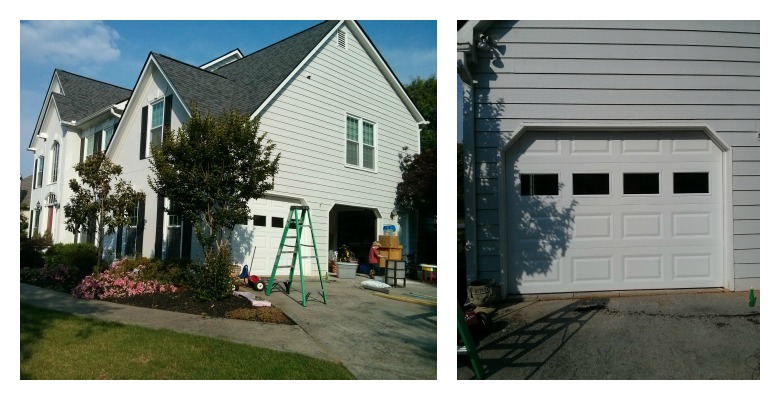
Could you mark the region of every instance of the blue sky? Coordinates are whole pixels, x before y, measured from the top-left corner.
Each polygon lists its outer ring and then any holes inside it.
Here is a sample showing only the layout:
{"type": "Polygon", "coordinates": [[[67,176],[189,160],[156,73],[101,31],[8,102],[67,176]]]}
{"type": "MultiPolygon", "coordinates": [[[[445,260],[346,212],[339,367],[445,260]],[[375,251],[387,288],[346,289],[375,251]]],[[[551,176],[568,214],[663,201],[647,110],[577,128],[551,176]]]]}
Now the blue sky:
{"type": "MultiPolygon", "coordinates": [[[[32,153],[26,150],[55,68],[130,89],[134,86],[149,52],[154,51],[193,65],[201,65],[236,48],[247,54],[251,53],[312,26],[321,21],[20,21],[20,172],[24,177],[33,173],[32,153]]],[[[437,40],[437,21],[395,21],[357,20],[403,84],[418,76],[425,78],[436,74],[437,40]]]]}

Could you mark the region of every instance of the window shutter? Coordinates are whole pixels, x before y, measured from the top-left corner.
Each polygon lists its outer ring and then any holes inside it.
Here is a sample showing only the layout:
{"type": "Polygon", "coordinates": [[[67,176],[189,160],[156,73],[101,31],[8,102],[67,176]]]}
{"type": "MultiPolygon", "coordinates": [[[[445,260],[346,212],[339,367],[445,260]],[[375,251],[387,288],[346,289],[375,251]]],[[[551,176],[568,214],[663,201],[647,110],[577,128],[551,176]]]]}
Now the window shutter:
{"type": "Polygon", "coordinates": [[[138,215],[136,241],[136,257],[143,257],[143,243],[145,220],[145,199],[139,202],[138,215]]]}
{"type": "Polygon", "coordinates": [[[33,181],[32,188],[37,188],[37,179],[39,164],[38,166],[38,161],[37,157],[34,161],[34,168],[33,181]]]}
{"type": "Polygon", "coordinates": [[[157,197],[157,207],[155,233],[155,239],[154,256],[158,258],[162,259],[163,228],[164,210],[164,197],[159,195],[157,197]]]}
{"type": "Polygon", "coordinates": [[[192,224],[188,219],[184,219],[182,226],[182,233],[181,258],[189,260],[191,256],[191,250],[192,228],[192,224]]]}
{"type": "Polygon", "coordinates": [[[148,110],[148,106],[144,106],[142,109],[141,124],[140,150],[140,159],[146,159],[146,146],[147,126],[148,110]]]}
{"type": "Polygon", "coordinates": [[[81,138],[80,151],[79,162],[83,161],[84,157],[85,138],[83,137],[81,138]]]}
{"type": "Polygon", "coordinates": [[[123,228],[124,227],[121,226],[117,227],[116,239],[115,254],[115,258],[117,259],[121,258],[122,254],[122,246],[123,232],[123,228]]]}
{"type": "Polygon", "coordinates": [[[96,131],[94,135],[93,146],[93,153],[91,154],[96,154],[101,151],[102,151],[102,131],[96,131]]]}
{"type": "Polygon", "coordinates": [[[165,98],[164,103],[163,127],[164,132],[170,130],[171,122],[172,99],[173,95],[170,95],[165,98]]]}

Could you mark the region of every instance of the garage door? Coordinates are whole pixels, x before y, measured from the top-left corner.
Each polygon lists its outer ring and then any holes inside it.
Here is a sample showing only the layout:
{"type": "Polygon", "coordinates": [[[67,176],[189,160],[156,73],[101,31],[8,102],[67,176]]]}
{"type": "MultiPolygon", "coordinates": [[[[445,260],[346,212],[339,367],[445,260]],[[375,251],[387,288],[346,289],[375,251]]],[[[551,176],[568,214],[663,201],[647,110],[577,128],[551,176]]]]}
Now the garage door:
{"type": "Polygon", "coordinates": [[[506,246],[509,293],[539,293],[670,288],[723,287],[723,206],[722,151],[702,132],[528,132],[506,152],[506,246]]]}
{"type": "MultiPolygon", "coordinates": [[[[252,274],[260,276],[267,276],[271,274],[289,210],[291,205],[300,205],[299,201],[277,197],[267,196],[267,198],[250,200],[249,205],[252,217],[244,228],[235,230],[232,243],[235,253],[241,254],[244,260],[243,264],[250,265],[252,274]]],[[[282,254],[277,275],[284,274],[289,274],[289,266],[292,262],[291,254],[282,254]]],[[[303,258],[304,274],[309,274],[309,259],[303,258]]],[[[310,236],[303,235],[302,243],[311,244],[310,236]]],[[[303,248],[304,257],[309,255],[309,248],[303,248]]],[[[292,229],[287,233],[294,238],[295,233],[292,229]]],[[[288,239],[289,244],[294,244],[294,239],[288,239]]],[[[292,249],[284,249],[289,252],[292,249]]]]}

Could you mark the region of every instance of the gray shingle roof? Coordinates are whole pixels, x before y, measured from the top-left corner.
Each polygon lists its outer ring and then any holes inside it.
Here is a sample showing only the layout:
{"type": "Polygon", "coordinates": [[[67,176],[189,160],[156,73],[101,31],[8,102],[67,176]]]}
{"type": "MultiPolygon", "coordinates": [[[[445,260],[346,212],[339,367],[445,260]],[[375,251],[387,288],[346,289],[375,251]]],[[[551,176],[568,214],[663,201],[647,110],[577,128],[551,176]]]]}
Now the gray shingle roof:
{"type": "Polygon", "coordinates": [[[224,66],[211,73],[194,66],[183,63],[158,53],[153,53],[159,64],[187,105],[194,101],[198,102],[200,110],[218,114],[227,109],[236,109],[247,114],[253,113],[292,72],[339,21],[326,21],[310,28],[224,66]]]}
{"type": "Polygon", "coordinates": [[[60,117],[64,121],[79,121],[111,105],[130,98],[131,91],[117,86],[101,82],[57,69],[55,71],[61,84],[62,94],[53,93],[60,117]]]}
{"type": "Polygon", "coordinates": [[[20,180],[20,204],[25,204],[30,206],[31,195],[32,187],[32,174],[20,180]]]}

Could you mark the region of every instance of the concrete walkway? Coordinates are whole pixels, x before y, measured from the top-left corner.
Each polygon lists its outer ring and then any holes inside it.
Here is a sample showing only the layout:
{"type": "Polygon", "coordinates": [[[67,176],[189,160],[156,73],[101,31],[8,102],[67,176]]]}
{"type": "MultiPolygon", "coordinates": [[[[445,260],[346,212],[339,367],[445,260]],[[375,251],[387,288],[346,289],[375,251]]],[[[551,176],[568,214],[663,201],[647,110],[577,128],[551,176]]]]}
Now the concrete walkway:
{"type": "MultiPolygon", "coordinates": [[[[560,298],[500,304],[496,309],[482,309],[492,314],[494,326],[492,333],[480,340],[478,351],[488,379],[703,379],[760,379],[760,301],[753,307],[748,306],[748,292],[730,292],[717,289],[686,291],[642,291],[613,293],[600,297],[584,294],[560,298]]],[[[474,374],[465,357],[459,357],[457,379],[474,379],[474,374]]]]}
{"type": "MultiPolygon", "coordinates": [[[[357,379],[436,379],[436,308],[377,296],[374,292],[360,288],[360,282],[367,278],[359,276],[354,279],[339,279],[331,277],[325,284],[328,303],[324,304],[320,295],[311,295],[306,308],[302,307],[299,282],[293,283],[290,295],[280,291],[274,291],[267,297],[250,289],[243,289],[260,295],[281,309],[299,325],[285,325],[209,317],[123,305],[104,301],[75,299],[70,295],[20,283],[20,297],[22,303],[102,320],[212,337],[269,349],[298,353],[316,358],[342,363],[357,379]]],[[[406,288],[391,288],[391,295],[412,299],[435,299],[437,287],[409,280],[406,288]]],[[[319,280],[305,283],[307,290],[319,290],[319,280]]]]}

